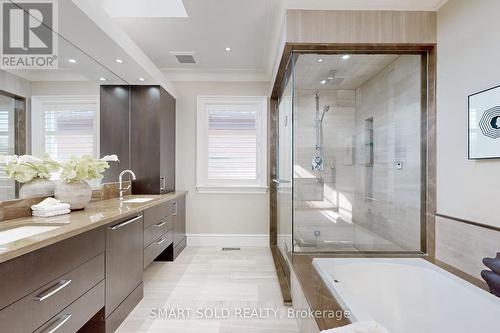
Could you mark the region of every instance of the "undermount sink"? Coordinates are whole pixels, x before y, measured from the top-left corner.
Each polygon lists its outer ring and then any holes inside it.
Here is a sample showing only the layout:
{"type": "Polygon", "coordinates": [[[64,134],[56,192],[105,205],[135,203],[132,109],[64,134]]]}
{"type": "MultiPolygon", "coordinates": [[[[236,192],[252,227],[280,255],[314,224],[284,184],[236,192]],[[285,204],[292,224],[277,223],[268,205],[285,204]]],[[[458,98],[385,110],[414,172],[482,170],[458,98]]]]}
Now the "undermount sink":
{"type": "Polygon", "coordinates": [[[0,229],[0,245],[8,243],[33,236],[39,234],[56,229],[60,227],[60,225],[56,226],[38,225],[25,225],[27,226],[22,226],[5,229],[0,229]]]}
{"type": "Polygon", "coordinates": [[[124,200],[124,203],[142,203],[147,202],[153,200],[153,198],[134,198],[132,199],[124,200]]]}

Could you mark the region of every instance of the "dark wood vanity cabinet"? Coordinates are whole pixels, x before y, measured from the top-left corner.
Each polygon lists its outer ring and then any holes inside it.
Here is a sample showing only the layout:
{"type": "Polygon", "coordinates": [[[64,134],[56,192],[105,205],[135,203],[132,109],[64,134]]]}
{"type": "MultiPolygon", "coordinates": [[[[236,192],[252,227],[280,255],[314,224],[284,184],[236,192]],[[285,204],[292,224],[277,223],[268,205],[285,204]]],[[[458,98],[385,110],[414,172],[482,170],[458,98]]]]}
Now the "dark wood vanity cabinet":
{"type": "Polygon", "coordinates": [[[184,195],[177,198],[176,203],[176,208],[174,217],[173,232],[173,259],[175,259],[186,246],[186,196],[184,195]]]}
{"type": "Polygon", "coordinates": [[[129,168],[138,176],[132,188],[134,194],[163,194],[175,191],[175,98],[160,86],[156,85],[108,86],[101,86],[100,101],[100,118],[100,144],[101,154],[117,154],[120,159],[120,163],[105,174],[104,181],[116,181],[118,168],[124,169],[129,168]]]}
{"type": "Polygon", "coordinates": [[[185,218],[186,214],[186,196],[182,195],[176,198],[148,209],[144,211],[144,270],[155,260],[162,261],[173,261],[185,247],[186,243],[186,222],[185,218]]]}
{"type": "Polygon", "coordinates": [[[154,260],[171,261],[181,252],[185,245],[185,194],[178,194],[170,199],[124,217],[117,218],[104,225],[7,261],[0,263],[0,332],[73,332],[109,333],[114,332],[143,297],[143,270],[154,260]]]}
{"type": "Polygon", "coordinates": [[[106,226],[106,296],[105,318],[112,318],[106,321],[106,331],[111,332],[118,327],[114,327],[113,323],[123,321],[129,312],[118,309],[124,304],[127,306],[125,301],[138,287],[142,298],[143,253],[143,215],[135,215],[113,223],[106,226]]]}
{"type": "Polygon", "coordinates": [[[55,327],[59,327],[58,332],[75,332],[79,329],[105,305],[104,287],[105,283],[105,242],[104,231],[102,227],[76,236],[0,264],[0,332],[52,332],[55,327]]]}

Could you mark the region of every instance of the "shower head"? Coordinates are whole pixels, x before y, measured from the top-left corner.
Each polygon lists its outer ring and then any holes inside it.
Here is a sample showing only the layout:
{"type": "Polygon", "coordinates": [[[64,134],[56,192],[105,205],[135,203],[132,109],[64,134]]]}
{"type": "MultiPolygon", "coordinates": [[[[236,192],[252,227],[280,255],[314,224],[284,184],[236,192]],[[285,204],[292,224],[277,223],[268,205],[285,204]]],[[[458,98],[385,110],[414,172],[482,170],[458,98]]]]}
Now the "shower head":
{"type": "Polygon", "coordinates": [[[328,112],[330,107],[329,105],[325,105],[323,109],[323,112],[321,116],[320,121],[322,122],[326,113],[328,112]]]}

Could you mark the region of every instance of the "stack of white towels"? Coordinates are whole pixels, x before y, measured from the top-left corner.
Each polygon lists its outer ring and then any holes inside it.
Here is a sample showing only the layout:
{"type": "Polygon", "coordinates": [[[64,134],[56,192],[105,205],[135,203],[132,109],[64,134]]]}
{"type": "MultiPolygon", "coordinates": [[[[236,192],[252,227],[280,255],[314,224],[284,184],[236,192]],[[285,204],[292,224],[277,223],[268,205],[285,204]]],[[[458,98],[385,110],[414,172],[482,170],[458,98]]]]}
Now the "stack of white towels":
{"type": "Polygon", "coordinates": [[[64,203],[56,199],[52,198],[46,198],[38,204],[31,206],[32,211],[32,215],[36,217],[49,217],[67,214],[71,212],[70,210],[70,206],[68,203],[64,203]]]}
{"type": "Polygon", "coordinates": [[[389,333],[386,329],[375,322],[369,321],[362,322],[358,322],[338,328],[327,330],[322,331],[321,333],[389,333]]]}

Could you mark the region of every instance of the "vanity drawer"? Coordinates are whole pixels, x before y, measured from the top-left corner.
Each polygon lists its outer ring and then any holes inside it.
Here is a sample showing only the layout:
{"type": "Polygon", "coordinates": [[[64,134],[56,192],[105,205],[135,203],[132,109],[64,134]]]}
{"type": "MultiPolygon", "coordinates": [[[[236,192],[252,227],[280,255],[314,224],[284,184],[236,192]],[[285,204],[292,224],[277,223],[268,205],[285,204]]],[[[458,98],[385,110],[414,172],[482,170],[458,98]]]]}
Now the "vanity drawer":
{"type": "Polygon", "coordinates": [[[144,230],[144,247],[146,247],[156,240],[162,235],[173,229],[173,220],[175,216],[171,215],[167,217],[160,220],[156,223],[150,226],[144,230]]]}
{"type": "Polygon", "coordinates": [[[68,273],[47,284],[21,299],[0,311],[0,326],[2,331],[11,332],[31,332],[62,310],[104,279],[104,254],[100,254],[68,273]]]}
{"type": "Polygon", "coordinates": [[[154,206],[144,211],[144,229],[156,223],[163,218],[172,215],[176,212],[176,203],[175,199],[167,202],[154,206]]]}
{"type": "Polygon", "coordinates": [[[50,332],[59,333],[72,333],[76,332],[100,310],[104,307],[104,297],[105,281],[102,281],[83,295],[77,300],[41,326],[34,333],[46,333],[50,332]]]}
{"type": "Polygon", "coordinates": [[[72,270],[91,259],[104,252],[105,246],[105,232],[104,228],[98,228],[57,243],[0,264],[0,309],[9,305],[46,285],[60,276],[72,270]]]}
{"type": "Polygon", "coordinates": [[[156,257],[166,249],[173,243],[173,232],[169,231],[157,239],[152,243],[144,249],[144,268],[148,267],[156,257]]]}

